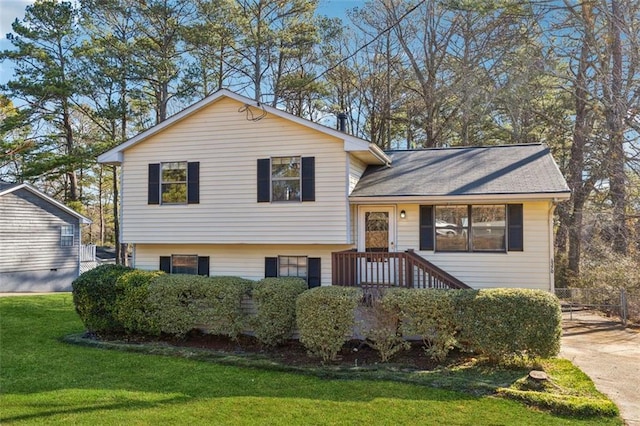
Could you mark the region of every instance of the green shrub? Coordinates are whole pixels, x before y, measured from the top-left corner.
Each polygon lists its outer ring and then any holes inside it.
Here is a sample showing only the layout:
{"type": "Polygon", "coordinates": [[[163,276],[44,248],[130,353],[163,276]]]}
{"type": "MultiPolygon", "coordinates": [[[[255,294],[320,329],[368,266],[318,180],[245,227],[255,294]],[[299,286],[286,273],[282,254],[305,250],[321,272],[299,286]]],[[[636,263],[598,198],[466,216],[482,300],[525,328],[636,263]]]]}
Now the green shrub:
{"type": "Polygon", "coordinates": [[[461,339],[468,341],[473,351],[486,355],[494,362],[500,362],[513,357],[550,357],[557,354],[560,346],[561,328],[561,311],[558,299],[550,293],[538,290],[514,289],[491,289],[478,291],[474,298],[468,298],[458,304],[459,320],[462,328],[461,339]]]}
{"type": "Polygon", "coordinates": [[[274,346],[291,337],[296,325],[295,319],[296,301],[297,297],[307,289],[307,285],[305,281],[299,278],[282,277],[284,278],[266,278],[255,284],[252,293],[257,312],[253,322],[253,330],[257,339],[262,343],[269,346],[274,346]]]}
{"type": "Polygon", "coordinates": [[[114,316],[114,308],[116,304],[116,282],[119,277],[133,269],[120,265],[105,264],[84,273],[72,282],[73,294],[73,301],[77,312],[88,331],[100,336],[123,332],[123,326],[114,316]]]}
{"type": "Polygon", "coordinates": [[[192,275],[175,275],[161,275],[155,278],[149,288],[149,298],[150,322],[154,327],[153,332],[161,332],[173,335],[177,337],[183,337],[191,330],[196,327],[201,327],[213,334],[225,335],[235,339],[242,330],[245,324],[245,317],[241,306],[243,296],[249,293],[252,282],[241,278],[233,277],[208,277],[192,275]]]}
{"type": "Polygon", "coordinates": [[[312,355],[319,356],[325,361],[334,360],[338,352],[352,331],[355,324],[355,310],[362,295],[360,289],[332,286],[330,287],[317,287],[301,294],[298,298],[296,304],[296,321],[300,336],[300,340],[312,355]]]}
{"type": "Polygon", "coordinates": [[[377,351],[382,363],[387,362],[399,351],[408,349],[411,345],[403,337],[400,330],[400,316],[398,311],[389,305],[389,298],[374,298],[369,306],[360,306],[359,310],[362,320],[360,326],[360,332],[365,338],[365,342],[368,346],[377,351]]]}
{"type": "Polygon", "coordinates": [[[450,350],[454,348],[456,343],[456,322],[454,312],[453,296],[454,291],[448,290],[422,289],[393,289],[385,294],[384,299],[385,303],[389,308],[398,313],[401,323],[401,331],[403,336],[419,336],[422,340],[426,354],[437,361],[443,361],[447,356],[450,350]]]}
{"type": "Polygon", "coordinates": [[[164,274],[164,272],[158,271],[133,270],[122,275],[116,280],[116,291],[117,293],[114,311],[114,316],[122,325],[125,331],[130,334],[157,334],[156,328],[151,322],[148,300],[149,294],[149,287],[152,280],[157,277],[164,274]]]}

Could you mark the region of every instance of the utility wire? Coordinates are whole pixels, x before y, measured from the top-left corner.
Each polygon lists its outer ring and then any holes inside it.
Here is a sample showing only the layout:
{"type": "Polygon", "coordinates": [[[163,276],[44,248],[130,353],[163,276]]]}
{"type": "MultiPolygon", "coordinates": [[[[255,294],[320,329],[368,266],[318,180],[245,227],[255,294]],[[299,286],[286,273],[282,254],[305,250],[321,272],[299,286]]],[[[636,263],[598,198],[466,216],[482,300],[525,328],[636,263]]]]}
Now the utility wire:
{"type": "Polygon", "coordinates": [[[410,14],[419,7],[426,2],[426,0],[422,0],[410,8],[401,16],[397,20],[397,21],[390,25],[379,33],[372,39],[368,42],[358,48],[352,53],[339,61],[334,65],[328,68],[307,83],[305,86],[310,84],[314,82],[322,77],[329,72],[335,69],[347,61],[372,44],[385,34],[392,30],[395,27],[410,14]]]}

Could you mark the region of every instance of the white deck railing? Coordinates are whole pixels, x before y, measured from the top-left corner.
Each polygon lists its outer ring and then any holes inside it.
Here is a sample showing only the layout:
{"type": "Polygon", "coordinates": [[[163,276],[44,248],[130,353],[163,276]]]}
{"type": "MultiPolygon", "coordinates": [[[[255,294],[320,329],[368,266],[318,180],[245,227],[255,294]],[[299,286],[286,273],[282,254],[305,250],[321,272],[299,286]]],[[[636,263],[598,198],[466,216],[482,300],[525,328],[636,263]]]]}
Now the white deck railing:
{"type": "Polygon", "coordinates": [[[80,248],[80,261],[83,262],[94,262],[96,259],[96,246],[92,244],[87,244],[89,245],[81,245],[80,248]]]}

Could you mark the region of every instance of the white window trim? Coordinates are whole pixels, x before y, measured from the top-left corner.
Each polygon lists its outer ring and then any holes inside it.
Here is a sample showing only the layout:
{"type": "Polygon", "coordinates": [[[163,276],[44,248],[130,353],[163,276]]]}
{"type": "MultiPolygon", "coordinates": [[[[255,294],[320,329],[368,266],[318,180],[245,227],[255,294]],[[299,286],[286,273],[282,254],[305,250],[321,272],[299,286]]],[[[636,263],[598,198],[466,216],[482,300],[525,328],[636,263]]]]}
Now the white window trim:
{"type": "Polygon", "coordinates": [[[63,247],[70,247],[74,246],[75,240],[75,227],[76,226],[67,224],[68,225],[61,225],[60,230],[60,246],[63,247]],[[69,237],[71,237],[71,243],[69,244],[64,244],[63,241],[67,241],[64,239],[69,237]],[[70,234],[69,232],[70,229],[70,234]]]}
{"type": "Polygon", "coordinates": [[[165,162],[160,162],[160,174],[159,178],[160,186],[160,205],[183,205],[188,204],[188,180],[189,178],[188,173],[189,165],[187,161],[169,161],[165,162]],[[164,202],[163,197],[163,185],[166,184],[184,184],[185,188],[185,200],[180,202],[164,202]],[[176,163],[185,164],[185,181],[169,181],[165,182],[163,178],[163,166],[166,164],[174,164],[176,163]]]}
{"type": "Polygon", "coordinates": [[[286,156],[270,157],[270,196],[271,202],[302,202],[302,156],[292,155],[294,156],[286,156]],[[277,181],[281,182],[284,181],[295,181],[298,180],[299,195],[297,199],[285,200],[275,200],[273,191],[274,189],[274,182],[277,181]],[[286,159],[284,158],[293,159],[297,159],[298,165],[298,177],[274,177],[273,168],[275,159],[286,159]]]}

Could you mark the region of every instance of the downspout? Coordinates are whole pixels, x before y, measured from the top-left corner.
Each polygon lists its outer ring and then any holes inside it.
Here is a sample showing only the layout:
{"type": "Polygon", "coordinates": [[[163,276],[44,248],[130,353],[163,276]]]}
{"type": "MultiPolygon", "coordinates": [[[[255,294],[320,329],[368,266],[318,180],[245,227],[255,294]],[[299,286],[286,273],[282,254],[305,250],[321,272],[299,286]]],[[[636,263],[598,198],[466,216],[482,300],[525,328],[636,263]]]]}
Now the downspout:
{"type": "Polygon", "coordinates": [[[555,264],[554,241],[553,217],[558,201],[555,197],[550,203],[548,215],[548,223],[549,233],[548,237],[549,253],[550,264],[549,275],[549,292],[555,295],[555,264]]]}
{"type": "Polygon", "coordinates": [[[351,211],[351,207],[349,199],[350,191],[350,169],[351,167],[350,154],[346,152],[346,172],[345,170],[346,178],[345,190],[346,210],[346,232],[347,232],[345,241],[349,244],[353,244],[352,237],[353,233],[352,230],[351,211]]]}
{"type": "Polygon", "coordinates": [[[76,277],[79,277],[81,272],[81,261],[82,239],[81,224],[82,220],[78,218],[78,237],[77,258],[77,272],[76,277]]]}

